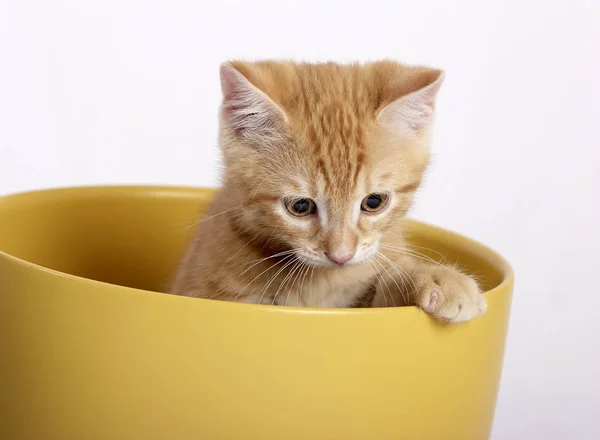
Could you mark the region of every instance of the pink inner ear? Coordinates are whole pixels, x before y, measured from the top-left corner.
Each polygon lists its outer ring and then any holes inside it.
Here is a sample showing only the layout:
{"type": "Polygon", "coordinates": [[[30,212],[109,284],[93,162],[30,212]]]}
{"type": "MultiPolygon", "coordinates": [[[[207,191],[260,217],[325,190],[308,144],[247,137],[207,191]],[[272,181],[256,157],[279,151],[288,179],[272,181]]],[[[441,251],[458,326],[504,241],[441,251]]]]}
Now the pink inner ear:
{"type": "Polygon", "coordinates": [[[225,122],[238,133],[245,134],[262,134],[272,136],[276,130],[285,119],[283,113],[265,94],[252,84],[238,71],[231,65],[226,64],[221,67],[220,73],[223,96],[222,114],[225,122]]]}
{"type": "Polygon", "coordinates": [[[225,121],[234,128],[238,127],[242,121],[240,119],[240,111],[241,111],[239,95],[244,86],[243,82],[245,81],[237,71],[231,65],[222,65],[220,69],[220,75],[223,98],[223,103],[222,110],[225,121]]]}
{"type": "Polygon", "coordinates": [[[233,98],[236,88],[239,88],[241,82],[239,76],[241,76],[232,66],[225,64],[220,67],[220,75],[221,85],[224,101],[227,101],[233,98]]]}
{"type": "Polygon", "coordinates": [[[433,119],[435,100],[443,79],[443,74],[440,74],[437,80],[422,89],[400,98],[390,104],[382,110],[377,119],[383,124],[394,127],[401,131],[407,131],[410,133],[418,133],[429,127],[433,119]]]}

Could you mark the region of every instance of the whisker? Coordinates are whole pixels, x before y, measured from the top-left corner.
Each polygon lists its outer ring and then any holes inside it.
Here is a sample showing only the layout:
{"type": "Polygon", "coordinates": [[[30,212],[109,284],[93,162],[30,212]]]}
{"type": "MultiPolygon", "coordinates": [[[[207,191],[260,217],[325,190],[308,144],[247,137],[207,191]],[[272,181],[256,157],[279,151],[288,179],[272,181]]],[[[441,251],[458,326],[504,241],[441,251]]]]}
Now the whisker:
{"type": "Polygon", "coordinates": [[[407,249],[396,248],[386,245],[381,244],[380,247],[391,251],[400,253],[411,257],[420,259],[428,262],[435,265],[444,266],[444,265],[437,261],[427,256],[416,251],[412,251],[407,249]]]}
{"type": "Polygon", "coordinates": [[[251,284],[265,273],[293,256],[292,254],[291,254],[284,257],[279,261],[276,262],[264,270],[243,287],[237,295],[234,301],[236,301],[239,297],[251,284]]]}
{"type": "Polygon", "coordinates": [[[267,246],[271,239],[273,235],[273,234],[277,228],[277,226],[274,226],[269,236],[265,242],[264,242],[262,246],[259,250],[259,253],[263,251],[266,246],[267,246]]]}
{"type": "Polygon", "coordinates": [[[300,261],[300,265],[299,269],[290,286],[287,291],[286,302],[285,300],[284,306],[287,305],[288,300],[291,292],[296,282],[300,277],[302,273],[305,266],[305,263],[302,261],[300,261]]]}
{"type": "Polygon", "coordinates": [[[249,262],[250,266],[238,275],[238,277],[244,274],[251,269],[257,265],[267,260],[274,258],[291,254],[293,254],[301,248],[295,248],[297,249],[293,249],[285,251],[280,252],[265,258],[260,259],[249,262]]]}
{"type": "MultiPolygon", "coordinates": [[[[367,260],[367,262],[372,270],[373,270],[374,275],[377,283],[381,285],[383,284],[380,274],[376,271],[376,267],[374,265],[371,261],[367,260]]],[[[385,292],[382,286],[381,290],[382,294],[383,294],[385,303],[385,307],[388,307],[388,301],[385,292]]]]}
{"type": "Polygon", "coordinates": [[[298,259],[298,264],[292,268],[292,274],[291,272],[292,278],[291,277],[286,284],[287,284],[287,294],[284,305],[287,304],[287,301],[290,296],[290,292],[292,291],[297,280],[301,273],[305,263],[303,261],[299,260],[298,259]]]}
{"type": "Polygon", "coordinates": [[[415,251],[404,251],[396,250],[396,252],[404,253],[406,255],[410,257],[423,260],[431,264],[446,269],[450,269],[452,268],[456,270],[449,270],[448,273],[450,275],[456,277],[456,271],[461,272],[456,264],[456,263],[450,265],[447,261],[443,264],[423,254],[419,253],[415,251]]]}
{"type": "Polygon", "coordinates": [[[436,265],[443,266],[443,264],[436,260],[424,254],[417,251],[409,250],[405,250],[405,253],[413,257],[422,259],[422,260],[430,262],[432,264],[436,265]]]}
{"type": "Polygon", "coordinates": [[[396,285],[406,305],[408,305],[409,301],[408,292],[406,292],[407,285],[406,287],[407,280],[411,282],[415,290],[416,286],[409,273],[399,266],[394,262],[381,253],[377,252],[376,257],[379,257],[389,264],[391,269],[395,270],[401,279],[402,287],[397,283],[394,277],[386,270],[386,271],[390,276],[396,285]]]}
{"type": "MultiPolygon", "coordinates": [[[[312,267],[308,264],[306,264],[306,269],[304,272],[302,280],[300,287],[301,288],[297,290],[298,304],[300,304],[300,295],[303,291],[304,289],[304,285],[306,278],[307,275],[311,268],[312,267]]],[[[287,304],[287,299],[286,302],[287,304]]]]}
{"type": "Polygon", "coordinates": [[[227,259],[223,264],[225,265],[226,264],[230,261],[253,241],[256,237],[254,237],[249,240],[237,251],[229,257],[227,259]]]}
{"type": "Polygon", "coordinates": [[[226,210],[210,216],[208,217],[204,217],[197,221],[192,222],[191,224],[183,228],[182,230],[186,230],[199,225],[207,221],[224,214],[232,211],[236,209],[237,208],[231,208],[233,209],[226,210]]]}
{"type": "MultiPolygon", "coordinates": [[[[372,260],[374,266],[377,271],[380,281],[381,284],[385,286],[386,290],[387,290],[391,300],[393,300],[393,295],[389,286],[387,282],[383,276],[381,272],[374,263],[376,262],[382,265],[375,259],[372,260]]],[[[382,292],[384,293],[384,298],[386,302],[386,307],[388,307],[387,296],[386,298],[385,293],[382,288],[382,292]]]]}
{"type": "MultiPolygon", "coordinates": [[[[376,253],[373,259],[373,262],[379,265],[385,272],[388,276],[396,285],[399,290],[399,286],[398,284],[394,278],[387,269],[384,264],[380,262],[377,258],[378,257],[378,253],[376,253]]],[[[395,306],[395,302],[393,298],[393,294],[390,293],[393,306],[395,306]]],[[[383,278],[383,273],[382,276],[383,278]]]]}
{"type": "Polygon", "coordinates": [[[313,285],[314,287],[313,278],[314,272],[315,270],[315,266],[312,266],[311,269],[310,279],[309,294],[309,298],[312,298],[313,292],[313,285]]]}
{"type": "MultiPolygon", "coordinates": [[[[397,287],[401,294],[403,293],[394,277],[390,274],[386,267],[378,260],[377,261],[377,257],[379,253],[378,252],[375,256],[374,261],[380,265],[386,273],[391,279],[397,287]]],[[[392,304],[393,307],[395,307],[395,302],[394,297],[390,292],[392,304]]]]}
{"type": "Polygon", "coordinates": [[[404,245],[408,248],[412,248],[421,249],[428,251],[429,251],[438,255],[442,261],[446,261],[446,257],[440,252],[433,249],[421,246],[419,246],[409,244],[404,245]]]}
{"type": "Polygon", "coordinates": [[[286,262],[284,266],[280,268],[276,274],[272,276],[268,282],[264,287],[261,293],[258,304],[261,304],[263,299],[264,295],[272,283],[278,275],[290,265],[296,261],[295,256],[294,257],[287,262],[286,262]]]}
{"type": "Polygon", "coordinates": [[[406,281],[403,275],[402,277],[402,274],[404,274],[408,280],[412,285],[413,289],[416,290],[416,285],[413,280],[408,271],[404,269],[389,258],[383,254],[378,252],[377,254],[392,266],[398,271],[402,273],[398,275],[401,275],[401,279],[402,279],[404,283],[406,281]]]}
{"type": "Polygon", "coordinates": [[[272,300],[272,305],[274,305],[277,297],[280,291],[291,279],[297,269],[301,263],[299,260],[296,260],[294,264],[282,281],[278,287],[274,296],[272,300]]]}

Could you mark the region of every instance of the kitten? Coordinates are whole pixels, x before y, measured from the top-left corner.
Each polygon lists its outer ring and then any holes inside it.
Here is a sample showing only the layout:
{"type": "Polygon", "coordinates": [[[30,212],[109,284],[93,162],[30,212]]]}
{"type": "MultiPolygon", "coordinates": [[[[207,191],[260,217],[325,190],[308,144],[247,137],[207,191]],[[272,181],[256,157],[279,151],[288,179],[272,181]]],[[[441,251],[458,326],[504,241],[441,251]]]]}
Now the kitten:
{"type": "Polygon", "coordinates": [[[220,115],[220,141],[225,167],[223,185],[216,194],[180,266],[171,293],[196,297],[253,303],[314,307],[340,307],[416,305],[444,322],[463,322],[484,313],[486,303],[475,280],[452,268],[424,262],[403,251],[401,219],[409,209],[429,160],[429,147],[435,100],[443,78],[443,71],[420,67],[411,67],[389,61],[353,65],[296,63],[270,61],[251,63],[236,61],[221,66],[220,72],[223,100],[220,115]]]}

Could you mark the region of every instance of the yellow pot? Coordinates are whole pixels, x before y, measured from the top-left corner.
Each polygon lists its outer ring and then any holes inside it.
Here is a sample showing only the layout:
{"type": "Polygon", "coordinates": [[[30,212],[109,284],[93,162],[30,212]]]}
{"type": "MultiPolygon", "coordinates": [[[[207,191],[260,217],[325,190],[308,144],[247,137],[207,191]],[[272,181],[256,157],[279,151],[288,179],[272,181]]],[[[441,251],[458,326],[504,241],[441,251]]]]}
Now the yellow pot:
{"type": "Polygon", "coordinates": [[[184,439],[484,439],[489,437],[501,371],[512,289],[512,272],[506,261],[489,249],[457,234],[415,222],[407,222],[412,242],[435,251],[477,273],[487,288],[488,310],[484,317],[462,324],[444,327],[416,308],[323,310],[263,306],[204,300],[153,293],[165,288],[197,219],[212,194],[211,190],[152,187],[100,187],[41,191],[0,198],[0,439],[117,440],[184,439]]]}

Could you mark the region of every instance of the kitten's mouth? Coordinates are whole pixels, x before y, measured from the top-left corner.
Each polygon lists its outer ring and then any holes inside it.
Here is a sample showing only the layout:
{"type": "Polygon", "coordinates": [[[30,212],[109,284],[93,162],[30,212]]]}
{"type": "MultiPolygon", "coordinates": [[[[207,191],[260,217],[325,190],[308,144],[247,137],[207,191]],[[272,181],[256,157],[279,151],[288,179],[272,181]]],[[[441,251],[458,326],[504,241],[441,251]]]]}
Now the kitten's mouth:
{"type": "Polygon", "coordinates": [[[378,251],[378,244],[375,243],[357,252],[351,259],[341,262],[335,262],[327,256],[325,252],[318,252],[301,249],[295,253],[298,260],[312,266],[323,268],[340,269],[355,266],[366,263],[375,257],[378,251]]]}

